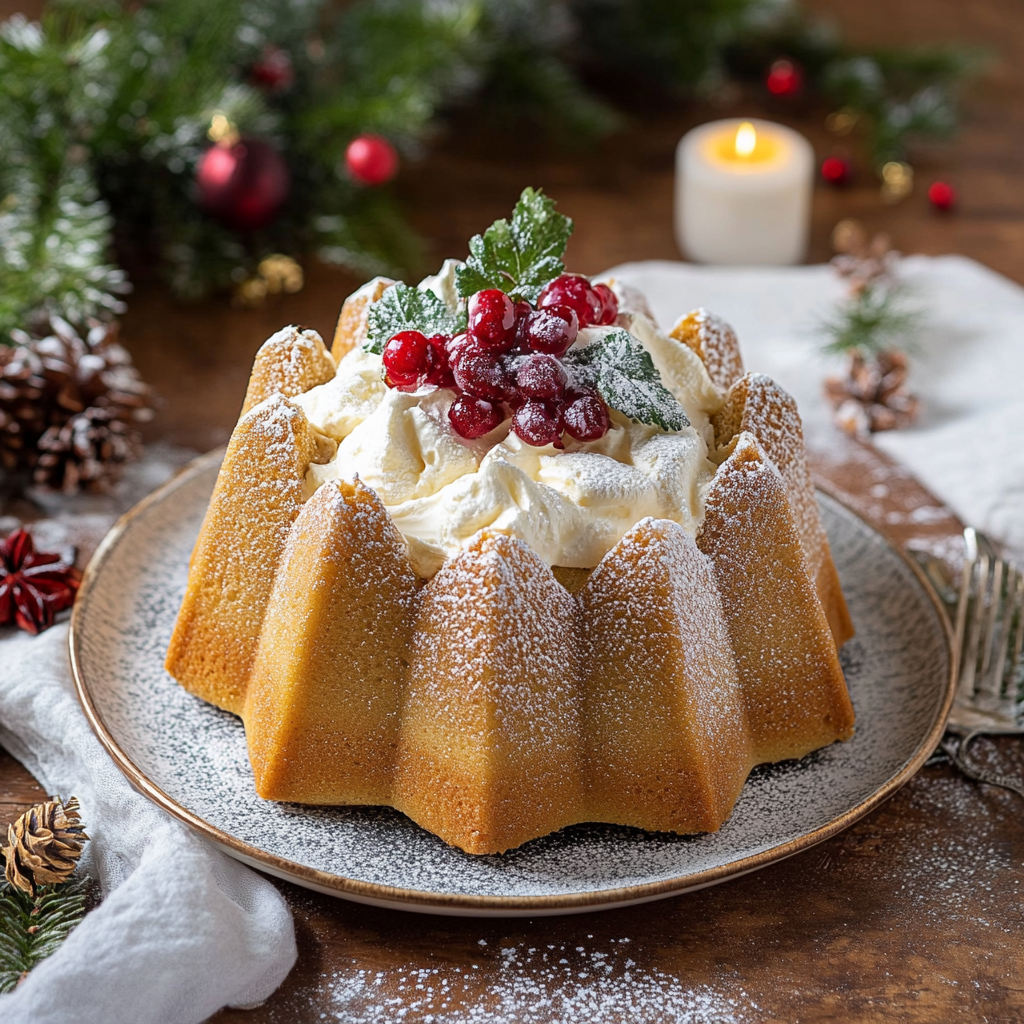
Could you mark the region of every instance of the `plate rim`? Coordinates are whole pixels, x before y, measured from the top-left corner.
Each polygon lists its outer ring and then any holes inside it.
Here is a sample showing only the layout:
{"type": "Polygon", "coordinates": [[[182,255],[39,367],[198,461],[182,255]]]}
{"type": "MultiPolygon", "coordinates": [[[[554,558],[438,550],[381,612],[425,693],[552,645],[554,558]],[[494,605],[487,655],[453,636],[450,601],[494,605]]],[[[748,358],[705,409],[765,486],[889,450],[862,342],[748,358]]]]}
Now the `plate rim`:
{"type": "Polygon", "coordinates": [[[88,689],[79,651],[80,638],[93,589],[106,561],[136,518],[223,459],[224,447],[199,456],[118,518],[100,543],[86,567],[71,616],[68,645],[75,690],[93,732],[135,789],[239,861],[282,879],[319,892],[388,908],[442,914],[492,916],[542,916],[593,911],[647,902],[711,886],[793,856],[841,832],[883,803],[916,774],[940,741],[955,693],[956,671],[952,630],[937,594],[921,569],[890,537],[863,518],[829,487],[817,484],[818,489],[871,532],[908,567],[928,599],[940,627],[950,671],[942,701],[931,727],[903,768],[862,801],[817,829],[770,849],[722,865],[670,879],[591,892],[530,896],[502,896],[431,892],[362,881],[296,863],[249,844],[207,822],[163,791],[128,757],[106,725],[88,689]]]}

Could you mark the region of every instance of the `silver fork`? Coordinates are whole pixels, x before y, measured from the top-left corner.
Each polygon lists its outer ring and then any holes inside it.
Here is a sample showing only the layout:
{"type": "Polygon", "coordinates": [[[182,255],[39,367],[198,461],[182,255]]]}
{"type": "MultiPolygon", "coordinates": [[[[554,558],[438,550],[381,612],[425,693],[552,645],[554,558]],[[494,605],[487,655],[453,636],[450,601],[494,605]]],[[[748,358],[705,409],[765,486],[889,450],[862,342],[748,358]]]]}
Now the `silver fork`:
{"type": "Polygon", "coordinates": [[[946,729],[953,734],[942,741],[943,750],[964,774],[972,778],[1013,790],[1024,797],[1024,781],[989,771],[969,758],[969,746],[980,735],[1024,734],[1024,667],[1021,657],[1024,640],[1024,573],[998,555],[988,538],[968,526],[964,532],[965,553],[954,617],[955,653],[958,664],[958,687],[946,729]]]}

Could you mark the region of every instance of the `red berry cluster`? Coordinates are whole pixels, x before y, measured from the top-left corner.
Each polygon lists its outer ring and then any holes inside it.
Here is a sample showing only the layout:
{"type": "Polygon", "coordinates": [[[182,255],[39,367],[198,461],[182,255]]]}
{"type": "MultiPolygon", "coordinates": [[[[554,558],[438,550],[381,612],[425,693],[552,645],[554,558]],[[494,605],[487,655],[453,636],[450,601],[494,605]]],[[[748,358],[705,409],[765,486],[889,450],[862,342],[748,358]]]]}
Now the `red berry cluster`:
{"type": "Polygon", "coordinates": [[[561,447],[563,432],[580,441],[597,440],[607,432],[610,422],[607,406],[597,393],[572,387],[561,358],[575,342],[579,328],[613,323],[618,313],[618,301],[609,287],[576,274],[564,274],[545,285],[535,307],[525,301],[515,302],[500,289],[485,289],[469,297],[467,332],[451,338],[440,334],[429,338],[417,331],[403,331],[390,338],[382,351],[387,385],[409,390],[425,385],[452,388],[458,393],[447,414],[454,429],[462,438],[479,438],[497,427],[511,413],[513,432],[528,445],[561,447]]]}

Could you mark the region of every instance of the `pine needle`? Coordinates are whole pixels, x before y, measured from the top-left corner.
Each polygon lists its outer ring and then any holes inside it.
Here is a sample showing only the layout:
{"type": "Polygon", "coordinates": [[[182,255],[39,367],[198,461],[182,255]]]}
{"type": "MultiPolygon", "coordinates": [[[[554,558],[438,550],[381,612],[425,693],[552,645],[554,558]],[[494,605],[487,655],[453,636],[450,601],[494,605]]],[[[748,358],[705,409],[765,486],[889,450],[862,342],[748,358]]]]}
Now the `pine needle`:
{"type": "Polygon", "coordinates": [[[849,298],[830,316],[820,322],[820,330],[831,339],[825,347],[825,352],[838,353],[859,350],[868,353],[877,353],[890,348],[908,349],[921,322],[922,312],[918,308],[906,305],[906,288],[899,284],[880,284],[866,287],[858,294],[849,298]]]}
{"type": "Polygon", "coordinates": [[[12,991],[29,971],[56,950],[85,915],[91,883],[87,877],[75,877],[60,885],[40,888],[34,898],[5,882],[0,883],[0,994],[12,991]]]}

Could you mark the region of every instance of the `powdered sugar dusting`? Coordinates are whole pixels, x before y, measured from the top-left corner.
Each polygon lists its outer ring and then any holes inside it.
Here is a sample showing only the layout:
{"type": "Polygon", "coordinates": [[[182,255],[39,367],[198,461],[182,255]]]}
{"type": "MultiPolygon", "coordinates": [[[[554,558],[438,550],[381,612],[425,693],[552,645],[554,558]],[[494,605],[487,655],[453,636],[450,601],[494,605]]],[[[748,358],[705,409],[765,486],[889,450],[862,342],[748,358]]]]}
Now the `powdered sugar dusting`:
{"type": "Polygon", "coordinates": [[[696,351],[704,363],[711,379],[723,393],[744,374],[744,367],[736,334],[733,328],[720,317],[701,307],[694,310],[680,319],[672,329],[671,336],[683,341],[696,351]]]}
{"type": "Polygon", "coordinates": [[[243,408],[243,414],[276,392],[287,398],[295,397],[331,379],[336,371],[334,361],[327,352],[319,334],[313,330],[292,325],[279,331],[266,340],[257,353],[243,408]]]}
{"type": "Polygon", "coordinates": [[[464,968],[447,964],[437,967],[405,966],[382,971],[362,968],[355,959],[350,968],[334,972],[322,984],[326,991],[319,1004],[326,1007],[326,1018],[353,1024],[386,1024],[405,1019],[432,1024],[534,1024],[589,1021],[601,1024],[740,1024],[762,1020],[758,1006],[741,990],[729,996],[706,985],[693,985],[674,974],[639,965],[631,958],[632,945],[628,937],[595,947],[562,943],[504,944],[491,948],[483,942],[477,962],[464,968]]]}
{"type": "Polygon", "coordinates": [[[730,389],[726,407],[714,420],[717,444],[728,443],[732,435],[742,430],[751,432],[779,471],[785,483],[812,579],[816,577],[828,550],[826,537],[822,527],[807,462],[801,421],[795,400],[765,374],[752,373],[744,376],[730,389]]]}

